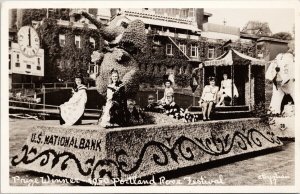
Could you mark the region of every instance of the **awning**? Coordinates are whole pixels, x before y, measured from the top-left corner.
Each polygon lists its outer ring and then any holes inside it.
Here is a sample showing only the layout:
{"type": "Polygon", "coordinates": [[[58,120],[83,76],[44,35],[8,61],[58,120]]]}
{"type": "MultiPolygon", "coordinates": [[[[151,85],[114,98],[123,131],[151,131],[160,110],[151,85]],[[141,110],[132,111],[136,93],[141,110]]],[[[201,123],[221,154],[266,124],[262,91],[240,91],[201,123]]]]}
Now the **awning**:
{"type": "MultiPolygon", "coordinates": [[[[254,58],[241,53],[233,49],[230,49],[230,50],[226,52],[220,56],[215,59],[207,61],[204,62],[204,65],[207,66],[230,66],[234,64],[234,60],[236,60],[236,58],[238,58],[252,62],[251,63],[251,65],[261,65],[261,66],[265,65],[265,61],[254,58]],[[237,57],[233,57],[233,55],[236,55],[237,57]]],[[[242,63],[238,65],[243,65],[243,63],[242,63]]]]}

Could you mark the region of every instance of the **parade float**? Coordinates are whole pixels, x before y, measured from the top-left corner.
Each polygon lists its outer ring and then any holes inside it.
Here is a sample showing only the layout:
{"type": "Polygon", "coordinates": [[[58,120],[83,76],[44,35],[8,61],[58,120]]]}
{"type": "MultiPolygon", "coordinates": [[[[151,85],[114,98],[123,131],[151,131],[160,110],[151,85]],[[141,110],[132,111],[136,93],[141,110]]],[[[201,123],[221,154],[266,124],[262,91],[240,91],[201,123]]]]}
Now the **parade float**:
{"type": "MultiPolygon", "coordinates": [[[[160,173],[168,172],[199,165],[222,159],[260,151],[281,146],[283,144],[272,131],[267,123],[263,122],[260,118],[241,118],[234,119],[187,123],[180,122],[175,119],[168,123],[151,124],[122,127],[108,129],[102,128],[98,125],[83,125],[66,127],[49,125],[37,126],[31,129],[30,133],[19,154],[11,158],[11,165],[30,170],[67,178],[74,179],[96,185],[110,185],[115,180],[127,180],[146,177],[160,173]]],[[[127,24],[111,24],[105,27],[84,12],[83,15],[95,23],[107,41],[108,45],[105,52],[95,51],[93,60],[102,60],[100,74],[97,78],[97,88],[100,94],[104,94],[110,68],[115,68],[119,70],[121,80],[126,84],[128,96],[133,97],[137,91],[138,76],[137,65],[133,55],[142,46],[139,42],[143,42],[143,34],[138,35],[134,33],[144,31],[143,23],[139,21],[133,21],[127,24]]],[[[255,103],[255,98],[261,91],[249,86],[250,97],[255,103]]],[[[244,69],[253,68],[250,59],[244,69]]],[[[256,74],[248,72],[247,76],[256,74]]]]}

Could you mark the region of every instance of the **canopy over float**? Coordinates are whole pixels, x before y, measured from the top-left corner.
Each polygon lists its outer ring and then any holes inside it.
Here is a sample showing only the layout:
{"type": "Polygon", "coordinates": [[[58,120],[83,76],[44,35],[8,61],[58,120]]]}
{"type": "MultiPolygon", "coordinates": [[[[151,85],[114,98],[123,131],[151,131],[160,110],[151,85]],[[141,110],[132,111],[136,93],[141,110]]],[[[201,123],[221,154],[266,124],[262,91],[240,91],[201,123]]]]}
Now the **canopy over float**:
{"type": "MultiPolygon", "coordinates": [[[[231,98],[231,106],[248,106],[251,111],[253,106],[265,101],[265,61],[254,58],[241,53],[231,48],[224,53],[220,56],[212,60],[209,60],[199,64],[199,70],[201,69],[199,77],[198,83],[200,83],[200,92],[208,82],[208,77],[212,76],[216,77],[216,85],[220,86],[220,84],[223,79],[223,75],[225,72],[236,86],[239,94],[239,98],[231,98]]],[[[232,93],[234,92],[232,83],[232,93]]]]}

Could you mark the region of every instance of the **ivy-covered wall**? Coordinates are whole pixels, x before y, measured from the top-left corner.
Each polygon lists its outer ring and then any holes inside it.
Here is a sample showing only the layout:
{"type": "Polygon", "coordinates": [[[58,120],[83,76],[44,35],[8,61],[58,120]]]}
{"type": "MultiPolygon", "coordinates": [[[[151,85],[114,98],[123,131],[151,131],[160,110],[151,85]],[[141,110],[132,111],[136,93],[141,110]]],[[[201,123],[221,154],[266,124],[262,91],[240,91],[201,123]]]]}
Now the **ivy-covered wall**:
{"type": "Polygon", "coordinates": [[[43,23],[37,30],[40,36],[41,40],[41,46],[44,50],[45,56],[45,81],[56,81],[60,80],[65,81],[70,81],[77,72],[81,72],[84,76],[88,77],[87,70],[91,60],[91,55],[94,50],[102,48],[104,43],[98,31],[98,30],[88,28],[87,24],[83,28],[73,27],[71,21],[69,26],[62,26],[57,24],[57,20],[53,19],[45,19],[43,23]],[[80,42],[81,48],[77,48],[75,44],[75,35],[80,36],[81,44],[80,42]],[[61,46],[59,43],[59,34],[65,35],[65,45],[61,46]],[[91,36],[95,41],[95,49],[90,41],[91,36]]]}
{"type": "MultiPolygon", "coordinates": [[[[186,55],[190,57],[191,50],[191,46],[193,45],[198,47],[198,53],[199,55],[198,62],[194,62],[188,61],[187,57],[180,51],[168,37],[164,36],[155,35],[150,33],[148,36],[147,44],[145,49],[145,53],[147,53],[137,57],[140,64],[140,69],[143,76],[141,82],[156,85],[161,85],[166,74],[167,69],[170,68],[174,70],[175,74],[175,81],[176,85],[182,87],[186,87],[190,85],[190,81],[192,76],[192,69],[199,65],[200,61],[204,61],[208,60],[208,52],[209,48],[214,48],[215,52],[214,56],[217,57],[224,53],[226,51],[223,47],[226,41],[220,40],[212,42],[205,38],[200,38],[199,40],[176,38],[172,38],[177,45],[182,44],[186,45],[186,55]],[[166,44],[172,44],[172,51],[173,55],[166,55],[166,44]],[[153,43],[159,41],[160,44],[153,43]]],[[[256,57],[256,45],[254,42],[250,43],[242,43],[239,41],[231,43],[231,47],[236,50],[249,56],[256,57]]]]}
{"type": "MultiPolygon", "coordinates": [[[[62,26],[57,24],[57,19],[68,20],[70,19],[69,15],[70,9],[60,9],[48,11],[49,18],[45,19],[47,13],[47,9],[23,9],[23,16],[22,25],[31,25],[32,20],[40,21],[44,19],[43,24],[37,30],[41,39],[41,46],[44,50],[45,56],[45,81],[56,81],[60,80],[67,81],[72,80],[75,73],[79,71],[87,76],[87,70],[91,59],[91,55],[94,50],[98,50],[102,51],[104,47],[104,41],[98,30],[88,28],[86,24],[84,28],[79,28],[72,26],[72,21],[69,26],[62,26]],[[66,38],[66,43],[64,47],[59,46],[59,34],[64,34],[66,38]],[[76,48],[75,41],[75,35],[80,35],[81,39],[81,48],[76,48]],[[94,49],[89,40],[90,37],[94,38],[96,43],[94,49]]],[[[175,74],[175,82],[177,86],[184,87],[189,86],[193,67],[197,67],[198,62],[190,62],[172,42],[168,37],[155,34],[150,32],[147,37],[147,43],[144,52],[136,54],[135,58],[137,59],[141,73],[141,83],[148,83],[154,85],[162,85],[166,75],[167,69],[173,69],[175,74]],[[173,56],[166,55],[166,44],[172,44],[173,56]],[[153,40],[160,40],[160,45],[155,44],[153,40]]],[[[223,45],[226,42],[222,40],[212,41],[205,38],[201,38],[197,40],[177,38],[172,38],[177,44],[181,43],[186,45],[186,54],[190,56],[191,45],[198,45],[199,61],[203,61],[208,60],[208,48],[215,48],[215,57],[221,55],[224,51],[223,45]]],[[[238,41],[231,44],[231,47],[249,56],[256,57],[256,43],[242,43],[238,41]]],[[[97,9],[89,9],[89,12],[96,14],[97,9]]]]}
{"type": "Polygon", "coordinates": [[[171,56],[166,54],[166,49],[165,44],[172,44],[168,38],[169,37],[157,37],[150,34],[147,38],[147,43],[144,49],[144,53],[137,56],[136,57],[139,63],[139,67],[141,71],[142,76],[141,83],[148,83],[152,85],[162,85],[165,78],[167,78],[166,74],[168,69],[174,70],[175,75],[175,79],[176,85],[186,87],[190,83],[188,82],[192,71],[192,67],[185,56],[173,45],[173,55],[171,56]],[[155,44],[153,40],[158,38],[161,44],[155,44]]]}

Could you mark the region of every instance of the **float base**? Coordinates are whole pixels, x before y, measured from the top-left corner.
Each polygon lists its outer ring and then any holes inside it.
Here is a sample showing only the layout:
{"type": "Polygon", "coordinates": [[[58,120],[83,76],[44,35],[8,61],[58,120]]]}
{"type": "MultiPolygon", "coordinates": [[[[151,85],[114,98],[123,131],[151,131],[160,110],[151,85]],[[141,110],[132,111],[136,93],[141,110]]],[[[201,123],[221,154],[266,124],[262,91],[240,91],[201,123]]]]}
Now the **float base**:
{"type": "Polygon", "coordinates": [[[58,126],[39,126],[32,129],[19,155],[14,156],[11,161],[12,165],[31,170],[99,185],[111,184],[110,180],[119,179],[125,180],[133,177],[138,178],[163,172],[201,164],[216,160],[275,147],[281,146],[282,142],[277,138],[267,125],[254,118],[240,119],[166,125],[148,125],[122,128],[108,129],[99,128],[97,125],[87,125],[66,127],[58,126]]]}

